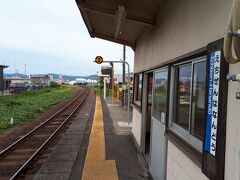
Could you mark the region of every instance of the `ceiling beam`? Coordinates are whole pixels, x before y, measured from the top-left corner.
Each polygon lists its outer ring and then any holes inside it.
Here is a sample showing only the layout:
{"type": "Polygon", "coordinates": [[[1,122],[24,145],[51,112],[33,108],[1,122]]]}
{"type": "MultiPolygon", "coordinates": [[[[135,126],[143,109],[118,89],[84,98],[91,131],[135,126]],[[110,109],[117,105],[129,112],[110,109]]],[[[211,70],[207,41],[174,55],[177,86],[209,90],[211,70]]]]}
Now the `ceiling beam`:
{"type": "MultiPolygon", "coordinates": [[[[108,9],[100,7],[95,5],[91,5],[80,0],[80,1],[78,0],[77,3],[79,7],[80,8],[85,10],[86,11],[93,12],[106,15],[113,17],[115,17],[116,13],[115,11],[108,9]]],[[[149,27],[153,27],[154,25],[154,20],[150,20],[146,19],[140,17],[132,16],[127,13],[126,18],[127,21],[131,21],[135,23],[136,23],[149,27]]]]}

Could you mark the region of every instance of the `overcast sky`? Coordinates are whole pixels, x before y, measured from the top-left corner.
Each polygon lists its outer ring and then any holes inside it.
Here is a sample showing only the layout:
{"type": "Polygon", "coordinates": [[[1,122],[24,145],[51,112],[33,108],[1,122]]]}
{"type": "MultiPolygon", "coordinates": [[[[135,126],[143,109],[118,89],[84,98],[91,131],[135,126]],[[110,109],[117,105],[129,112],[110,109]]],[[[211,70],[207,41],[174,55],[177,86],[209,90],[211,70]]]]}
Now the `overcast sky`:
{"type": "MultiPolygon", "coordinates": [[[[24,66],[26,63],[27,69],[27,74],[42,73],[52,73],[75,75],[89,75],[94,74],[100,70],[100,66],[95,64],[92,62],[97,55],[101,55],[106,60],[119,60],[122,56],[122,45],[90,37],[74,0],[0,0],[0,64],[9,65],[10,67],[4,71],[7,73],[14,73],[16,68],[19,73],[24,73],[24,66]]],[[[132,66],[133,62],[134,54],[131,48],[127,48],[127,60],[132,66]]],[[[122,68],[119,64],[115,70],[118,74],[122,72],[122,68]]]]}

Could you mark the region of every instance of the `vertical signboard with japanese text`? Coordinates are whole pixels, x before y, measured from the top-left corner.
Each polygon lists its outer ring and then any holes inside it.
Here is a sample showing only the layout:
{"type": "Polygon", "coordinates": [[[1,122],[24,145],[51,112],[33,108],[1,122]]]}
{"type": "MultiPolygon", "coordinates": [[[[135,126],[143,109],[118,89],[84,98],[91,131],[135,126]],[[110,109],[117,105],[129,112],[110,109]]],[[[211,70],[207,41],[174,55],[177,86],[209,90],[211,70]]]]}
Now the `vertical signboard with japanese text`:
{"type": "Polygon", "coordinates": [[[205,133],[203,145],[202,160],[202,171],[209,179],[214,180],[224,180],[225,164],[225,157],[226,135],[226,124],[227,106],[228,84],[226,77],[227,76],[229,67],[227,62],[225,61],[223,51],[223,38],[207,45],[207,76],[206,78],[208,83],[206,87],[205,114],[205,133]]]}
{"type": "Polygon", "coordinates": [[[208,91],[208,99],[207,114],[206,121],[207,119],[206,126],[206,131],[205,139],[204,150],[208,152],[214,156],[216,155],[217,126],[218,121],[219,93],[220,74],[221,64],[221,51],[219,50],[220,51],[212,52],[210,54],[210,63],[209,70],[208,91]]]}

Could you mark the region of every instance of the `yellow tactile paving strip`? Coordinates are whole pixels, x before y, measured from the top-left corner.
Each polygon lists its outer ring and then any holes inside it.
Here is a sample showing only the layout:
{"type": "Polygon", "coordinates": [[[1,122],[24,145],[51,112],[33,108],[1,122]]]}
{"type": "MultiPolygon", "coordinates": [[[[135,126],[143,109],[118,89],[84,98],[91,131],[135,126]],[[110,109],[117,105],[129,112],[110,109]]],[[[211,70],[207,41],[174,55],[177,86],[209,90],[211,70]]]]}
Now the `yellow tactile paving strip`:
{"type": "Polygon", "coordinates": [[[89,142],[87,153],[85,161],[84,166],[82,177],[82,180],[118,180],[118,176],[117,171],[116,164],[115,160],[106,160],[105,141],[104,132],[104,128],[102,110],[101,102],[100,97],[96,97],[96,104],[94,117],[89,142]]]}

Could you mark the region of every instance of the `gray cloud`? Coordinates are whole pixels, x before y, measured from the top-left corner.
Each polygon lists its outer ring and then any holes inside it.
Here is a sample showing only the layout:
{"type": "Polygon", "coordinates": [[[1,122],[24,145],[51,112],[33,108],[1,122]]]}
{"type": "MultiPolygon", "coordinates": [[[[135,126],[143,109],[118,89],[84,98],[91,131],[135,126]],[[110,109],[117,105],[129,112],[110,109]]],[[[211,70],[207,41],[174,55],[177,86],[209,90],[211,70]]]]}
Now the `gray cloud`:
{"type": "MultiPolygon", "coordinates": [[[[97,55],[101,55],[108,60],[119,60],[122,56],[122,46],[118,44],[108,42],[103,40],[90,38],[74,0],[20,0],[13,0],[9,1],[0,1],[0,64],[3,63],[13,66],[6,71],[13,71],[15,64],[19,70],[27,64],[29,73],[44,73],[53,72],[67,74],[93,74],[100,69],[99,65],[93,64],[92,62],[97,55]]],[[[133,51],[128,47],[127,52],[128,61],[132,64],[133,62],[133,51]]],[[[116,69],[117,74],[121,72],[121,66],[117,65],[116,69]]]]}

